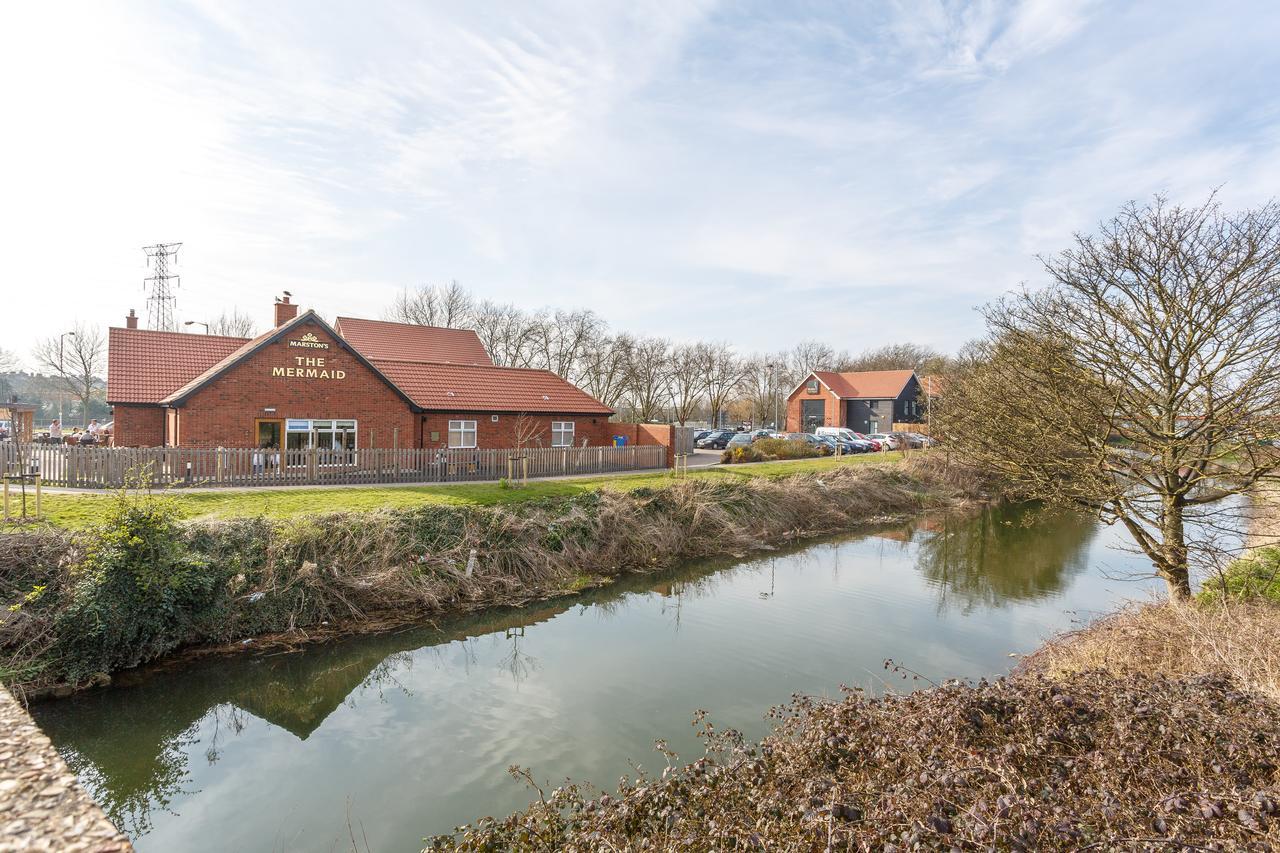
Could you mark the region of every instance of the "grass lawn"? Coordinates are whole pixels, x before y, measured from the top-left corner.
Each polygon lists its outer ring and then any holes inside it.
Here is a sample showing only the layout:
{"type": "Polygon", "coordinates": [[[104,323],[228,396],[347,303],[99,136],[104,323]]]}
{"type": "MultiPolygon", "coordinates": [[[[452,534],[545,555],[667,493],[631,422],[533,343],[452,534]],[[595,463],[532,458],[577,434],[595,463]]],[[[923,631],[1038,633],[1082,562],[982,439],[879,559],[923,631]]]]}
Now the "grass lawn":
{"type": "MultiPolygon", "coordinates": [[[[326,511],[363,510],[424,504],[489,505],[574,495],[585,491],[604,488],[626,490],[671,484],[671,474],[663,473],[616,475],[560,480],[532,481],[522,489],[504,489],[495,483],[401,486],[241,490],[185,492],[177,488],[168,492],[187,518],[265,514],[284,516],[326,511]]],[[[847,466],[901,460],[901,453],[892,453],[784,461],[691,470],[690,479],[720,479],[726,477],[780,477],[847,466]]],[[[107,494],[44,494],[43,509],[51,523],[70,528],[87,527],[100,517],[107,503],[113,499],[107,494]]]]}

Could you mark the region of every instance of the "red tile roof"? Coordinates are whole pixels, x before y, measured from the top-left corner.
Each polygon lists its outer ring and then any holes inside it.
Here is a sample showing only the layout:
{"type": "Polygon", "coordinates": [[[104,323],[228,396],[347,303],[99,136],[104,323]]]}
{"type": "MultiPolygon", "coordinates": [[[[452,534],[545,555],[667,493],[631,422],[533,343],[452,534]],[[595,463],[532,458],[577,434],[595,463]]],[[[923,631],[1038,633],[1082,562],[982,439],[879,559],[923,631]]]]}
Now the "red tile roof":
{"type": "Polygon", "coordinates": [[[367,358],[420,362],[492,365],[492,360],[475,331],[467,329],[444,328],[346,317],[339,317],[335,324],[336,331],[367,358]]]}
{"type": "Polygon", "coordinates": [[[922,389],[927,396],[941,396],[945,387],[945,381],[943,377],[934,375],[925,376],[919,377],[922,389]]]}
{"type": "Polygon", "coordinates": [[[429,363],[399,360],[373,359],[374,365],[419,406],[428,410],[464,412],[471,411],[526,412],[610,415],[613,410],[550,371],[543,370],[476,365],[429,363]]]}
{"type": "Polygon", "coordinates": [[[277,327],[271,329],[251,339],[242,339],[242,344],[217,362],[212,364],[161,400],[167,404],[190,393],[255,349],[268,339],[278,334],[283,330],[296,324],[312,312],[307,312],[277,327]]]}
{"type": "Polygon", "coordinates": [[[157,403],[192,379],[242,346],[248,340],[243,338],[124,328],[109,328],[107,399],[109,403],[157,403]]]}
{"type": "Polygon", "coordinates": [[[913,375],[914,370],[899,370],[852,372],[815,371],[815,375],[838,396],[845,399],[886,399],[899,397],[913,375]]]}

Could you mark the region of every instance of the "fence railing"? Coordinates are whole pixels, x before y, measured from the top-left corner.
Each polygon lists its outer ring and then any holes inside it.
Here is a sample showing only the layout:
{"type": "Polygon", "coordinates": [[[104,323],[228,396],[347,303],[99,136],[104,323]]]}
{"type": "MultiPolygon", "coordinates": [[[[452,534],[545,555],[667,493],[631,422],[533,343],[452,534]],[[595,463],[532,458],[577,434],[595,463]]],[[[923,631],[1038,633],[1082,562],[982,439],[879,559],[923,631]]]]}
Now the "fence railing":
{"type": "Polygon", "coordinates": [[[47,486],[114,489],[126,486],[143,476],[152,487],[223,487],[458,482],[495,480],[523,474],[531,478],[662,468],[666,466],[666,447],[652,446],[499,449],[436,449],[278,450],[243,448],[125,448],[35,444],[18,446],[10,442],[0,442],[0,473],[38,472],[47,486]]]}

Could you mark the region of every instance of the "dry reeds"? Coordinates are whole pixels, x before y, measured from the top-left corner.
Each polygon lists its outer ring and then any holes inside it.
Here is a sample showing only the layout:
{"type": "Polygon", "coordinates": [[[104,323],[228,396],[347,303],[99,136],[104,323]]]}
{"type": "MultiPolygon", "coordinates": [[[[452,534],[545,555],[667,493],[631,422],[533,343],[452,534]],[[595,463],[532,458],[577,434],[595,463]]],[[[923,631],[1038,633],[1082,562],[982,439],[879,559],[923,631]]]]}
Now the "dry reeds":
{"type": "Polygon", "coordinates": [[[1128,607],[1079,630],[1055,638],[1023,662],[1021,670],[1057,677],[1099,669],[1119,678],[1137,675],[1161,674],[1172,677],[1187,677],[1215,673],[1227,674],[1237,686],[1280,701],[1280,608],[1273,604],[1237,602],[1228,604],[1192,602],[1184,603],[1163,603],[1128,607]]]}

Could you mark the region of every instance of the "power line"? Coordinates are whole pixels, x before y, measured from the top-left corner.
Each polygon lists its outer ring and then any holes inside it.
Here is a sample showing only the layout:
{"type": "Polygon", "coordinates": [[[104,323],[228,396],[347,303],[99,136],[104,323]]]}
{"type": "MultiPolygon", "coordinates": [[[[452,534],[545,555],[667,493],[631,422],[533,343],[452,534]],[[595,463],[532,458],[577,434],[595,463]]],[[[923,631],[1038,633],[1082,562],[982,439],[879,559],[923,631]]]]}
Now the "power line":
{"type": "Polygon", "coordinates": [[[144,287],[149,288],[147,307],[148,327],[153,330],[176,331],[175,315],[176,297],[173,291],[180,285],[180,277],[175,273],[170,272],[169,258],[173,258],[176,264],[177,253],[182,242],[156,244],[142,247],[147,256],[148,267],[154,267],[154,275],[144,279],[144,287]]]}

